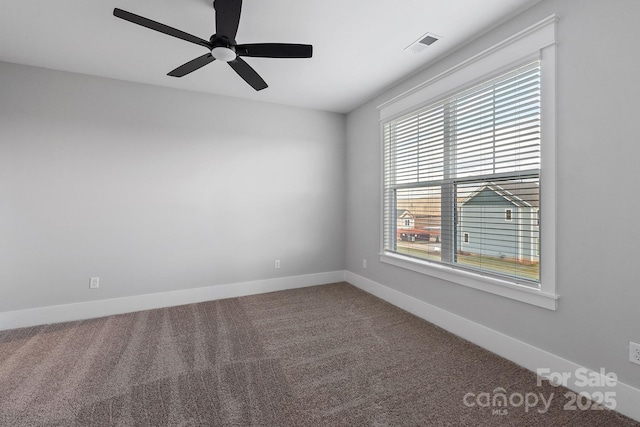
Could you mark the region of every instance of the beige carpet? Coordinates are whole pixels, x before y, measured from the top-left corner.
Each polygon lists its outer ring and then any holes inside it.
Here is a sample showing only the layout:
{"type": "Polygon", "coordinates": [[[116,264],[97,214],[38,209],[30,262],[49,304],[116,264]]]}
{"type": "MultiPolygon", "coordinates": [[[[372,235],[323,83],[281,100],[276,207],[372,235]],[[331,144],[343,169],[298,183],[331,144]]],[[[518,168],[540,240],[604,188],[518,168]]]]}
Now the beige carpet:
{"type": "Polygon", "coordinates": [[[328,285],[66,323],[0,332],[0,426],[339,426],[474,426],[497,425],[530,426],[636,426],[640,424],[607,410],[564,410],[566,389],[536,384],[536,375],[361,291],[345,283],[328,285]],[[532,401],[533,394],[550,399],[550,406],[520,404],[519,395],[532,401]],[[512,401],[501,407],[493,398],[502,391],[512,401]]]}

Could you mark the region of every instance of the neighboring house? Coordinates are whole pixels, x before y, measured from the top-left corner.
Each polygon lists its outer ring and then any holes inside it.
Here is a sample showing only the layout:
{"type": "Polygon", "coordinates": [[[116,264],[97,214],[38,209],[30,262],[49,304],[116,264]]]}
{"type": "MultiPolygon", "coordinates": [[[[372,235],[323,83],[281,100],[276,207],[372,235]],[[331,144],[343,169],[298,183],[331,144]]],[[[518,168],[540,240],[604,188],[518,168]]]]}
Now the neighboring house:
{"type": "MultiPolygon", "coordinates": [[[[403,211],[407,211],[412,217],[414,221],[411,228],[415,228],[415,237],[419,240],[430,240],[437,237],[437,241],[439,241],[441,222],[441,199],[438,193],[433,195],[425,195],[422,197],[412,197],[398,198],[397,203],[397,211],[400,215],[403,211]]],[[[397,230],[407,230],[406,226],[398,222],[397,226],[397,230]]]]}
{"type": "Polygon", "coordinates": [[[538,189],[529,187],[525,189],[512,184],[499,185],[490,182],[481,186],[462,201],[459,208],[458,235],[458,249],[464,253],[468,253],[514,259],[526,262],[539,262],[539,226],[538,221],[539,199],[538,189]]]}
{"type": "Polygon", "coordinates": [[[409,210],[403,209],[405,210],[398,210],[397,221],[397,229],[405,229],[403,230],[413,229],[415,226],[415,218],[409,210]]]}
{"type": "Polygon", "coordinates": [[[397,217],[397,239],[404,241],[430,241],[435,236],[436,242],[439,242],[440,233],[439,220],[435,221],[422,217],[418,217],[408,210],[406,209],[399,209],[397,217]]]}

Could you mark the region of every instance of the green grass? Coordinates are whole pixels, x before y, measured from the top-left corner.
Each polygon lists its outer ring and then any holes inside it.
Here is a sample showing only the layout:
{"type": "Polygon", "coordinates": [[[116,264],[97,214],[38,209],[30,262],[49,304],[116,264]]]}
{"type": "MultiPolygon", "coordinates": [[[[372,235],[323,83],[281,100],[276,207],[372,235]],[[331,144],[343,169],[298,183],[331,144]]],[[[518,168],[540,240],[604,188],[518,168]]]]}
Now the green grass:
{"type": "MultiPolygon", "coordinates": [[[[466,266],[476,269],[480,269],[491,272],[538,281],[539,281],[539,263],[525,263],[507,259],[502,259],[495,257],[484,256],[468,254],[458,254],[457,259],[459,265],[466,266]]],[[[440,252],[429,251],[412,247],[398,247],[398,252],[426,260],[441,261],[440,252]]]]}

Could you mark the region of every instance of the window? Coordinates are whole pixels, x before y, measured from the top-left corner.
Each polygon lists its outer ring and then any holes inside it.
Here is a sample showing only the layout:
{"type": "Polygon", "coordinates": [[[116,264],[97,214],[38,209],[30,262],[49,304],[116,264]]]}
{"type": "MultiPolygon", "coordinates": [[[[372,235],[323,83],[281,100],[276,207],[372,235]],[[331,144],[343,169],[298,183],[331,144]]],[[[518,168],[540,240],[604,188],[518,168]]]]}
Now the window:
{"type": "Polygon", "coordinates": [[[552,309],[556,308],[555,274],[555,17],[550,17],[466,63],[451,70],[381,106],[381,127],[383,146],[383,188],[382,261],[472,287],[552,309]],[[436,237],[416,240],[410,244],[401,238],[396,220],[398,212],[411,212],[416,233],[436,237]],[[538,46],[531,55],[523,55],[533,46],[538,46]]]}
{"type": "Polygon", "coordinates": [[[441,243],[406,244],[397,240],[396,221],[385,221],[385,250],[391,252],[512,280],[527,285],[535,286],[539,280],[539,260],[536,249],[539,228],[535,223],[539,197],[540,153],[540,62],[534,61],[474,87],[390,121],[384,123],[385,183],[385,211],[391,220],[397,211],[409,210],[415,216],[415,229],[439,230],[441,243]],[[469,232],[479,237],[473,244],[468,241],[469,232]]]}
{"type": "Polygon", "coordinates": [[[505,221],[512,221],[512,209],[505,209],[505,221]]]}

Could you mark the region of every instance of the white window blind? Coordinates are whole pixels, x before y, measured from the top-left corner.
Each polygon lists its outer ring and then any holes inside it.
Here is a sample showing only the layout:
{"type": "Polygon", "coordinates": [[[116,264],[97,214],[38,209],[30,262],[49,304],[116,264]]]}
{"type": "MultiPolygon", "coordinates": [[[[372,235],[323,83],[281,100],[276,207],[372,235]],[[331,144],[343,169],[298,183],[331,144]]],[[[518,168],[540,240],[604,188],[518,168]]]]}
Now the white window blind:
{"type": "Polygon", "coordinates": [[[540,208],[541,86],[540,61],[533,61],[490,80],[394,119],[383,121],[384,160],[384,178],[383,245],[386,252],[510,280],[530,287],[538,287],[540,280],[540,226],[537,213],[540,208]],[[409,229],[400,218],[411,214],[413,227],[409,229]]]}

